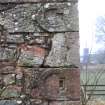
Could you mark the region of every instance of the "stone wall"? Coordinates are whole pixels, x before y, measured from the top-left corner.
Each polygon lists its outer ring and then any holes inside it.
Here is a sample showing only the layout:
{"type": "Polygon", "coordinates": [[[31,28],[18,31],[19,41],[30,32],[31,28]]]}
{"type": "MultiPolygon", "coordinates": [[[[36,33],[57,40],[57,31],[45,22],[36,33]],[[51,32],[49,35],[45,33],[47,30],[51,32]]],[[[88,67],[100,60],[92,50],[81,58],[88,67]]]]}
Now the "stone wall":
{"type": "Polygon", "coordinates": [[[79,79],[80,75],[79,68],[79,32],[77,2],[76,0],[0,0],[0,101],[0,105],[19,105],[17,104],[24,105],[80,105],[80,83],[79,79]]]}

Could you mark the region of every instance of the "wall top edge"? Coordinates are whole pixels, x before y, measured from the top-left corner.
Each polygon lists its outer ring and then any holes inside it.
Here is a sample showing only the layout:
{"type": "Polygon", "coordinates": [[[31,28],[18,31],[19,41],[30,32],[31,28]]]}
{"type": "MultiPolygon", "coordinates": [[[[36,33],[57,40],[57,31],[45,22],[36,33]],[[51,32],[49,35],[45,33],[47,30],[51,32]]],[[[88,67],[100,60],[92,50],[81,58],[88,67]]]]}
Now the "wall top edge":
{"type": "Polygon", "coordinates": [[[0,0],[0,3],[44,3],[57,2],[78,2],[78,0],[0,0]]]}

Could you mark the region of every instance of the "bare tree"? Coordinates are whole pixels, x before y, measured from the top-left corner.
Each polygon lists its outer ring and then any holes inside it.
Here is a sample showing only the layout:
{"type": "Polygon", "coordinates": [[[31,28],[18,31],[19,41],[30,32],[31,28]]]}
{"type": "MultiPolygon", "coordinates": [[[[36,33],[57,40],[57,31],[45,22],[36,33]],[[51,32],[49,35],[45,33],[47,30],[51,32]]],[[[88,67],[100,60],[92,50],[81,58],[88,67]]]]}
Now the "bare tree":
{"type": "Polygon", "coordinates": [[[96,75],[95,74],[93,78],[90,75],[88,72],[85,72],[86,74],[85,75],[88,75],[86,76],[87,77],[86,80],[81,80],[82,83],[82,86],[81,86],[81,103],[82,103],[82,105],[88,105],[89,101],[91,101],[93,98],[94,91],[96,89],[100,79],[101,79],[101,77],[104,74],[105,70],[102,70],[101,69],[96,73],[96,75]],[[88,85],[92,85],[91,91],[89,92],[89,94],[87,93],[88,87],[87,87],[88,85]],[[93,79],[93,81],[91,82],[91,79],[93,79]],[[90,84],[91,83],[91,84],[90,84]]]}

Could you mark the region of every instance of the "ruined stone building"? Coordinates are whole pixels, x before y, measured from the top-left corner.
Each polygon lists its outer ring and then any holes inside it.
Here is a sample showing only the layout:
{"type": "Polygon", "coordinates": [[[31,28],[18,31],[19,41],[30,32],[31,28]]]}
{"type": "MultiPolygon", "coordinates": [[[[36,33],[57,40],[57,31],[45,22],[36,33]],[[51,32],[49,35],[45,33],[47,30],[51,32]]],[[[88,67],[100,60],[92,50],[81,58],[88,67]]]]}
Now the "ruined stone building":
{"type": "Polygon", "coordinates": [[[0,105],[58,105],[80,105],[80,95],[79,64],[79,36],[78,13],[77,4],[78,4],[77,0],[0,0],[0,105]]]}

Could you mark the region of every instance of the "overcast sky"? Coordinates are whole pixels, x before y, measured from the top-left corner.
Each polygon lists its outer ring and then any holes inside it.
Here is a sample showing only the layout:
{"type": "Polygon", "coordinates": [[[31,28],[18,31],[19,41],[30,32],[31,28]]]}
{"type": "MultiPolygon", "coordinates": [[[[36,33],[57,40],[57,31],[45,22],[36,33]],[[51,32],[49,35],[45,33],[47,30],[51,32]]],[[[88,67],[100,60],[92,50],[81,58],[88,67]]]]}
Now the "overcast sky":
{"type": "Polygon", "coordinates": [[[83,49],[82,51],[82,49],[86,47],[91,49],[93,46],[94,50],[93,48],[94,51],[101,46],[97,45],[96,46],[94,42],[95,30],[95,25],[96,17],[100,15],[105,14],[105,0],[79,0],[79,18],[80,24],[79,22],[80,26],[80,53],[82,54],[83,49]]]}

